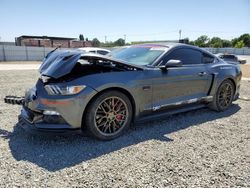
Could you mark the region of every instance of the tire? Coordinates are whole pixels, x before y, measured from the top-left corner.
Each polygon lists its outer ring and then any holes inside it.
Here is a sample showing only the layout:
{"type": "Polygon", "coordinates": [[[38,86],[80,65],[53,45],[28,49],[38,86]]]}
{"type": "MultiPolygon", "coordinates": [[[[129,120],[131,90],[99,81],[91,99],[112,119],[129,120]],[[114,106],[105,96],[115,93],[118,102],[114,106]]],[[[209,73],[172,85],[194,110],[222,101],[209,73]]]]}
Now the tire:
{"type": "Polygon", "coordinates": [[[133,111],[131,103],[128,97],[124,94],[116,90],[106,91],[106,92],[102,93],[90,103],[87,108],[84,119],[84,124],[87,128],[87,132],[96,138],[102,140],[111,140],[121,135],[130,125],[132,118],[133,111]]]}
{"type": "Polygon", "coordinates": [[[210,108],[213,110],[218,111],[218,112],[227,110],[231,105],[234,97],[235,91],[235,87],[232,81],[228,79],[223,81],[217,90],[215,96],[214,94],[213,101],[209,104],[209,108],[210,108]]]}

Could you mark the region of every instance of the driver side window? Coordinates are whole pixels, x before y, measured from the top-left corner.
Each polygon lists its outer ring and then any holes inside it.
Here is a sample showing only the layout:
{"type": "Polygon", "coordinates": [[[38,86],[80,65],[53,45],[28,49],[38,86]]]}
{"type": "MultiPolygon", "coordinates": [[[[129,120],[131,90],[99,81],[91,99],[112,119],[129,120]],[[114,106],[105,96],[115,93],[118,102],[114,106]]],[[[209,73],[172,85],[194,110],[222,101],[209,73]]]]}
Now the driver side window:
{"type": "Polygon", "coordinates": [[[182,65],[197,64],[201,64],[202,62],[202,53],[200,51],[192,49],[184,48],[180,48],[182,49],[176,49],[171,52],[165,57],[164,57],[163,62],[164,66],[169,60],[173,59],[174,60],[179,60],[184,64],[182,65]]]}

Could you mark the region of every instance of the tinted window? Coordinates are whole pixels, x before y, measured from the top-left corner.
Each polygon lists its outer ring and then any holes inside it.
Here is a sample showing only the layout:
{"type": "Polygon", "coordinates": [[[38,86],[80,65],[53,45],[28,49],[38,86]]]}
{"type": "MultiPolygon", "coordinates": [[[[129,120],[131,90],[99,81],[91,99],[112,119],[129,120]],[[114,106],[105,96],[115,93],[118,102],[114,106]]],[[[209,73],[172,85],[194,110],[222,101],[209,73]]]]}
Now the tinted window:
{"type": "Polygon", "coordinates": [[[99,54],[106,55],[108,52],[109,54],[109,52],[101,50],[97,50],[98,55],[99,54]]]}
{"type": "Polygon", "coordinates": [[[179,60],[184,64],[201,64],[202,56],[201,52],[200,51],[191,49],[184,48],[182,49],[177,49],[171,52],[164,58],[164,63],[171,59],[175,60],[179,60]]]}
{"type": "Polygon", "coordinates": [[[97,52],[92,50],[88,52],[95,53],[97,52]]]}
{"type": "Polygon", "coordinates": [[[209,63],[213,63],[214,61],[214,57],[208,54],[204,53],[203,54],[203,63],[206,63],[204,64],[209,63]]]}

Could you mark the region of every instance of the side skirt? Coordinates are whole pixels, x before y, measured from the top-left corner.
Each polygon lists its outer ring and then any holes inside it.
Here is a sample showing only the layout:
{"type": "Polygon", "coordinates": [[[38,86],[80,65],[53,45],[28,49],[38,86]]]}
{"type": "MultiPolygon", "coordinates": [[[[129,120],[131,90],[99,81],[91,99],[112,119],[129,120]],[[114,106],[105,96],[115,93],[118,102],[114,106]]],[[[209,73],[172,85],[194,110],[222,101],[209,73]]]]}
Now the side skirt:
{"type": "Polygon", "coordinates": [[[177,107],[173,109],[173,108],[168,109],[157,112],[152,112],[152,114],[147,116],[142,117],[135,121],[135,123],[144,123],[148,121],[159,120],[161,120],[171,115],[172,115],[180,113],[186,112],[203,108],[207,107],[207,104],[197,103],[199,104],[192,104],[182,105],[177,107]]]}
{"type": "Polygon", "coordinates": [[[185,101],[181,101],[174,103],[158,106],[153,107],[152,109],[148,109],[147,112],[147,116],[145,116],[139,117],[136,121],[135,119],[135,123],[139,122],[143,122],[151,120],[160,119],[161,119],[167,116],[175,114],[189,111],[205,107],[207,106],[207,104],[213,100],[213,96],[206,96],[206,97],[190,99],[185,101]]]}

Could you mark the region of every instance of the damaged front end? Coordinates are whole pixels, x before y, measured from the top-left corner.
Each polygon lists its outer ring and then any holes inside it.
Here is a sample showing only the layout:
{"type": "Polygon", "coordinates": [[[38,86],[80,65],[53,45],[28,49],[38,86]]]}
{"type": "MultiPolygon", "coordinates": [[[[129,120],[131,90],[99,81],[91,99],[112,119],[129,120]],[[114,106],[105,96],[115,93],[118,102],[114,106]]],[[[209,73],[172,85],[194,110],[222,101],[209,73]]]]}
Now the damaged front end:
{"type": "MultiPolygon", "coordinates": [[[[34,88],[30,89],[26,92],[25,97],[7,96],[4,99],[5,103],[17,105],[22,105],[22,107],[20,115],[18,117],[18,121],[19,119],[18,125],[28,131],[37,132],[41,133],[42,132],[63,132],[71,130],[72,131],[78,131],[79,129],[71,126],[61,115],[60,113],[56,111],[56,109],[49,105],[45,104],[44,103],[43,105],[44,101],[49,101],[49,99],[41,98],[41,96],[37,95],[36,88],[38,84],[34,87],[34,88]]],[[[54,102],[54,107],[55,105],[57,100],[53,100],[54,102]]]]}
{"type": "Polygon", "coordinates": [[[19,116],[19,123],[24,129],[33,131],[46,132],[50,131],[54,132],[77,131],[81,130],[84,111],[91,98],[97,94],[97,92],[85,79],[87,76],[95,74],[98,82],[98,75],[112,72],[142,70],[142,68],[137,66],[132,65],[100,55],[92,54],[83,54],[78,51],[55,51],[45,58],[39,70],[41,75],[34,87],[26,92],[24,97],[8,96],[4,98],[5,103],[11,104],[22,105],[21,113],[19,116]]]}

